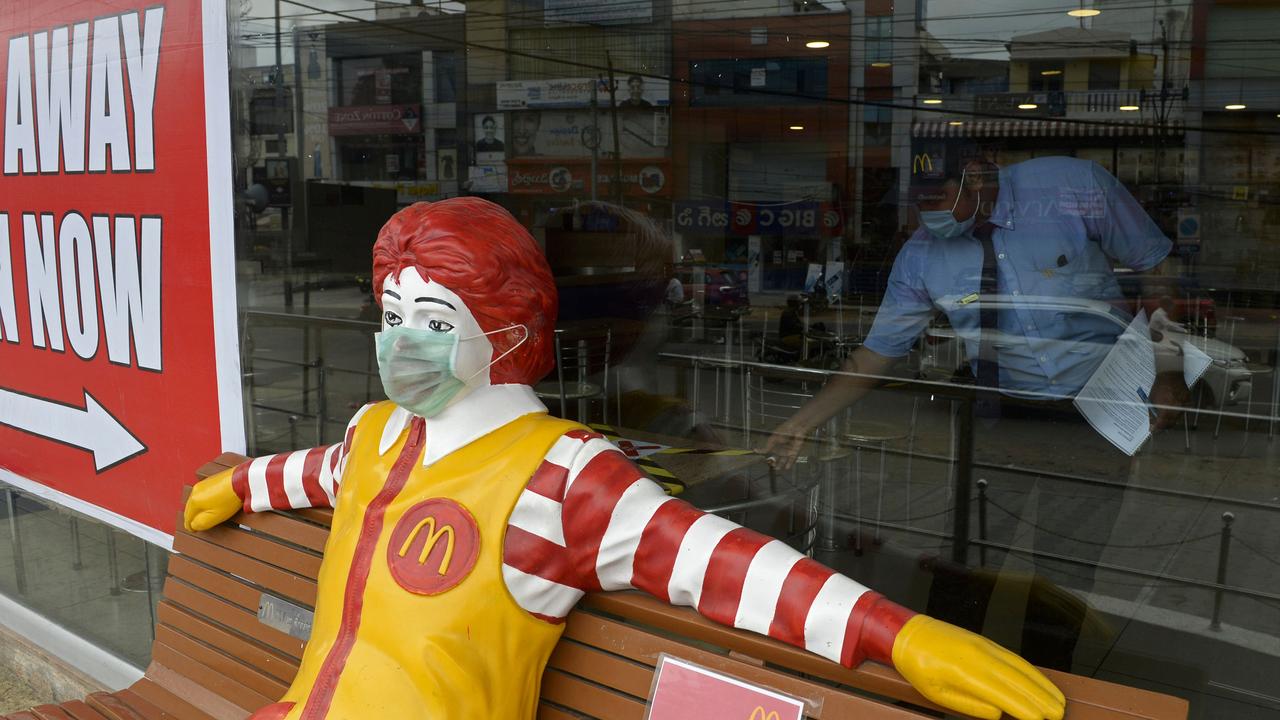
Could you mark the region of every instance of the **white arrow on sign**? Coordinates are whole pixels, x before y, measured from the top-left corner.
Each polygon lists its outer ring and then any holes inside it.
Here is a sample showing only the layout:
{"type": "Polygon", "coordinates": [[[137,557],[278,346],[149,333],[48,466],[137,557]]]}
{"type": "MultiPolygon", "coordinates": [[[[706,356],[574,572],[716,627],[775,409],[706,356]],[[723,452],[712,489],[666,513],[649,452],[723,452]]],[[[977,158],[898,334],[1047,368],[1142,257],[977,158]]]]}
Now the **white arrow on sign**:
{"type": "Polygon", "coordinates": [[[92,452],[96,471],[101,472],[146,451],[147,447],[140,441],[85,390],[83,408],[0,388],[0,423],[34,435],[92,452]]]}

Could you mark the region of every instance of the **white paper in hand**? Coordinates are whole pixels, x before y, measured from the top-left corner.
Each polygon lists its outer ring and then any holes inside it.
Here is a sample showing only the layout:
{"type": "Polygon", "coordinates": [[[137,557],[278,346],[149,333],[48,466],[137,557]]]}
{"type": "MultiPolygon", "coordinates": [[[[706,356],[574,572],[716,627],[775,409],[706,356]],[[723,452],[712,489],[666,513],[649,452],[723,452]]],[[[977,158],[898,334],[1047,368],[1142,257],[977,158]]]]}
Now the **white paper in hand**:
{"type": "Polygon", "coordinates": [[[1095,430],[1119,449],[1130,456],[1134,455],[1150,435],[1151,407],[1149,401],[1149,394],[1156,378],[1155,354],[1150,340],[1146,312],[1141,310],[1124,332],[1120,335],[1104,360],[1075,398],[1074,405],[1095,430]]]}
{"type": "Polygon", "coordinates": [[[1182,340],[1179,344],[1183,354],[1183,372],[1186,385],[1189,389],[1198,381],[1205,371],[1212,363],[1212,358],[1188,340],[1182,340]]]}

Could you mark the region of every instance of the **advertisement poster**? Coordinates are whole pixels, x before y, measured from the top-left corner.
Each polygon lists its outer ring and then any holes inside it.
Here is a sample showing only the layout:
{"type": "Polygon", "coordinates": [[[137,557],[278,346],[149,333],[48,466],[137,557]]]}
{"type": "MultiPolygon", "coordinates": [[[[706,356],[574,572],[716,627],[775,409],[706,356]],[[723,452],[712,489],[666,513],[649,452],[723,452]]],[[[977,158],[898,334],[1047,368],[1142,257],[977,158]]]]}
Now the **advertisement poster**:
{"type": "Polygon", "coordinates": [[[474,115],[474,162],[478,165],[492,164],[502,162],[505,158],[506,151],[505,138],[505,113],[486,113],[474,115]]]}
{"type": "Polygon", "coordinates": [[[71,0],[55,3],[16,3],[0,12],[0,78],[4,81],[3,162],[0,190],[0,480],[163,545],[169,545],[184,485],[193,481],[195,469],[225,450],[244,450],[236,322],[226,11],[224,0],[71,0]]]}

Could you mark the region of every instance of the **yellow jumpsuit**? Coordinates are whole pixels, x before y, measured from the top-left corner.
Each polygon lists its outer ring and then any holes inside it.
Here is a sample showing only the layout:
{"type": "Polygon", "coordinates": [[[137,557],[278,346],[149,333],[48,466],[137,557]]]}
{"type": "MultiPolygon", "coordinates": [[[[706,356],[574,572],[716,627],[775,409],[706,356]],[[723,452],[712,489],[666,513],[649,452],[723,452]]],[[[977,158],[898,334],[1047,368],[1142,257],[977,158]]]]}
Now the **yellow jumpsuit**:
{"type": "Polygon", "coordinates": [[[281,703],[254,716],[297,720],[346,720],[436,718],[517,720],[535,717],[543,668],[564,627],[536,619],[517,605],[504,584],[501,570],[504,532],[518,497],[549,447],[567,430],[581,426],[539,414],[525,415],[424,468],[421,462],[425,421],[417,417],[385,456],[378,452],[380,433],[395,405],[385,402],[371,408],[357,424],[318,581],[318,598],[312,633],[297,676],[281,703]]]}

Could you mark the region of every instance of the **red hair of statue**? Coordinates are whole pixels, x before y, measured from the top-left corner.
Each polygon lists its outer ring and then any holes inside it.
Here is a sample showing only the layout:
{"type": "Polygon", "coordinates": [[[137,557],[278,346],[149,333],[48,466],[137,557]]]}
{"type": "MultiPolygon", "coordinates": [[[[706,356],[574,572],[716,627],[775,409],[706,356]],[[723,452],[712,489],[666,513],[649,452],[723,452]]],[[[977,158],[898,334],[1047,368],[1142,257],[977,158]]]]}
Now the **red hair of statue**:
{"type": "MultiPolygon", "coordinates": [[[[461,297],[485,333],[524,324],[530,337],[489,369],[492,384],[535,384],[554,368],[554,326],[558,308],[558,297],[553,277],[542,251],[527,230],[501,206],[477,197],[458,197],[432,203],[420,202],[400,210],[383,226],[373,247],[373,286],[380,306],[384,279],[409,267],[417,268],[423,277],[445,286],[461,297]]],[[[489,335],[497,359],[521,340],[518,332],[489,335]]]]}

